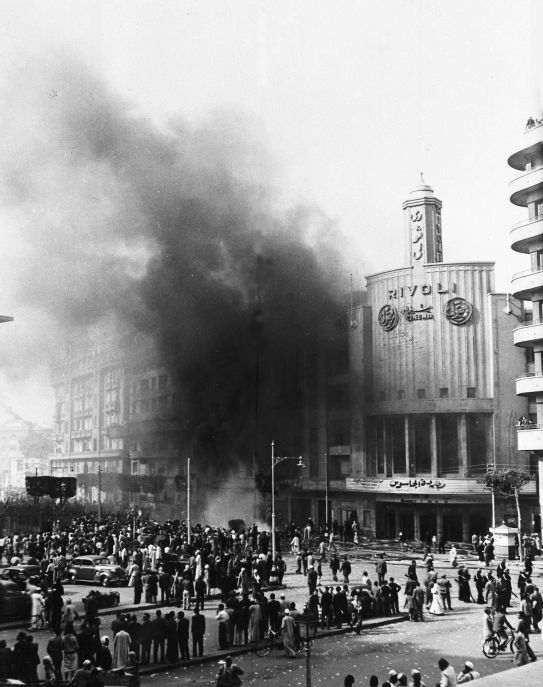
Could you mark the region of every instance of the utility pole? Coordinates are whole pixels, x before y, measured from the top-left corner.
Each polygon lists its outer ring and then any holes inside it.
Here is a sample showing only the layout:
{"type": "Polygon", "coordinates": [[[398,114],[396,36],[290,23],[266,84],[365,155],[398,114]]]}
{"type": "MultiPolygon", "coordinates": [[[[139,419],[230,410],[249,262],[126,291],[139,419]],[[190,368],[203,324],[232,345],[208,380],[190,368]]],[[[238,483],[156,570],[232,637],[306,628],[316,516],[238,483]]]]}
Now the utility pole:
{"type": "Polygon", "coordinates": [[[191,534],[190,511],[190,496],[191,498],[190,489],[190,456],[187,459],[187,511],[186,523],[187,529],[187,542],[190,547],[191,541],[191,534]]]}
{"type": "Polygon", "coordinates": [[[325,513],[326,511],[325,518],[325,522],[326,528],[328,531],[329,521],[329,487],[328,464],[328,454],[326,453],[324,454],[325,460],[325,513]]]}
{"type": "Polygon", "coordinates": [[[102,519],[101,504],[101,476],[102,472],[101,467],[102,466],[98,465],[98,503],[97,501],[98,509],[98,520],[100,523],[102,519]]]}

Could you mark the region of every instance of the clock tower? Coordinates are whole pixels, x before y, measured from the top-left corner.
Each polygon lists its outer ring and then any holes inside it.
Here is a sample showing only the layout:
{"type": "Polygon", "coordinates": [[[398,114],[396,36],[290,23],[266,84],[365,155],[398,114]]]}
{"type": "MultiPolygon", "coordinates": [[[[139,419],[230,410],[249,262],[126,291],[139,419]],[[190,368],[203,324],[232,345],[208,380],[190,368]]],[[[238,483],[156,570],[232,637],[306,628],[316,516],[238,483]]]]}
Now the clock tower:
{"type": "Polygon", "coordinates": [[[417,268],[429,263],[443,263],[441,214],[442,202],[434,196],[433,189],[426,184],[421,173],[421,183],[410,192],[410,198],[403,203],[403,207],[405,215],[407,243],[407,265],[417,268]]]}

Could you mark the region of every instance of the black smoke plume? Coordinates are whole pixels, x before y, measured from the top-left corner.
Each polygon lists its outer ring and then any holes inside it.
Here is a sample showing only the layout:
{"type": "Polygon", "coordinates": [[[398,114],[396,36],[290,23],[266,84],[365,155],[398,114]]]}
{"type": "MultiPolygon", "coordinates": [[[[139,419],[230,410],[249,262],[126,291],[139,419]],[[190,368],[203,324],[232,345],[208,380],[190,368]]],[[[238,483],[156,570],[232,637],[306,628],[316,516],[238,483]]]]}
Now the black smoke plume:
{"type": "Polygon", "coordinates": [[[342,315],[337,285],[341,268],[337,249],[341,243],[334,225],[314,207],[281,208],[277,170],[264,148],[258,122],[237,112],[216,112],[195,123],[180,118],[160,126],[135,113],[133,106],[115,95],[95,73],[68,53],[50,51],[46,59],[22,61],[17,75],[2,86],[4,144],[0,153],[3,208],[16,230],[8,275],[13,285],[13,302],[32,311],[45,327],[19,351],[19,362],[51,353],[66,336],[81,332],[104,320],[151,333],[178,388],[177,413],[187,449],[216,470],[268,456],[270,440],[275,439],[281,452],[302,452],[304,377],[308,356],[334,335],[334,325],[342,315]]]}

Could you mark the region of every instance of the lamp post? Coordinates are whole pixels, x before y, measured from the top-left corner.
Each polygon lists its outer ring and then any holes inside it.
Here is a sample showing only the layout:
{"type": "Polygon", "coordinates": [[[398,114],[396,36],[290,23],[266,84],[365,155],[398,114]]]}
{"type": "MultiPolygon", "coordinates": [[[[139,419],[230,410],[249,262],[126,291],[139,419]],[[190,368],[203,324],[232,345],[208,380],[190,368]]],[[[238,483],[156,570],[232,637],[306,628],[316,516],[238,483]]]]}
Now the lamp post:
{"type": "Polygon", "coordinates": [[[325,463],[325,521],[326,529],[328,532],[329,522],[329,486],[328,463],[328,453],[324,453],[325,463]]]}
{"type": "Polygon", "coordinates": [[[274,449],[275,443],[273,440],[271,443],[271,510],[272,546],[272,565],[275,566],[276,556],[275,520],[275,465],[288,460],[298,460],[297,466],[303,468],[304,464],[301,455],[296,457],[282,456],[275,456],[274,449]]]}
{"type": "Polygon", "coordinates": [[[312,680],[311,677],[311,657],[312,635],[310,635],[310,631],[315,629],[318,623],[318,617],[304,611],[296,620],[297,624],[305,627],[305,636],[304,651],[306,659],[306,687],[311,687],[312,680]]]}

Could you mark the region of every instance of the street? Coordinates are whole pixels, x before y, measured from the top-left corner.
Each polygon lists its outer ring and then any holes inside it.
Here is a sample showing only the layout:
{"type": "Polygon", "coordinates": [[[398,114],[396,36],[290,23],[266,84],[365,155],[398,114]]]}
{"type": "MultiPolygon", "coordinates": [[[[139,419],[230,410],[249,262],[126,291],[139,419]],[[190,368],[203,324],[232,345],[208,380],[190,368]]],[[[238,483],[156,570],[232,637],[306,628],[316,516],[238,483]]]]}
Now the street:
{"type": "MultiPolygon", "coordinates": [[[[357,679],[357,684],[365,684],[373,673],[383,682],[390,669],[409,673],[412,668],[419,668],[427,685],[434,685],[438,677],[437,660],[443,655],[459,673],[465,660],[471,660],[482,676],[511,667],[511,654],[502,654],[492,661],[482,655],[482,606],[460,603],[457,598],[457,585],[453,583],[453,611],[440,618],[425,614],[425,623],[404,622],[365,631],[359,636],[350,633],[315,640],[311,653],[312,674],[314,683],[343,685],[343,676],[351,672],[357,679]]],[[[305,684],[305,659],[303,655],[289,660],[277,650],[262,659],[252,652],[236,656],[233,660],[245,670],[244,684],[257,685],[264,681],[271,687],[284,687],[287,680],[289,685],[305,684]]],[[[218,660],[142,676],[142,685],[161,685],[168,679],[180,684],[208,685],[214,683],[218,660]]],[[[294,600],[300,609],[307,598],[307,584],[305,576],[294,573],[295,565],[293,557],[287,556],[286,589],[275,594],[285,593],[287,600],[294,600]]],[[[204,649],[206,656],[218,649],[215,616],[218,600],[212,598],[206,605],[205,613],[207,622],[204,649]]],[[[368,552],[359,552],[352,560],[351,587],[359,580],[363,571],[368,571],[371,579],[375,579],[375,558],[368,552]]],[[[79,613],[83,613],[82,599],[92,587],[85,585],[65,585],[65,598],[71,598],[79,613]]],[[[403,585],[409,559],[388,562],[388,574],[403,585]]],[[[453,580],[456,572],[448,565],[447,556],[435,556],[435,569],[453,580]]],[[[47,642],[51,634],[47,629],[33,634],[40,647],[40,657],[44,655],[47,642]]],[[[114,608],[110,614],[101,616],[101,635],[111,635],[110,629],[114,614],[114,608]]],[[[122,586],[120,611],[131,606],[133,590],[122,586]]],[[[0,629],[0,637],[12,645],[20,628],[0,629]]],[[[533,635],[531,643],[537,656],[543,657],[543,643],[540,635],[533,635]]],[[[328,564],[323,563],[322,585],[333,584],[328,564]]],[[[534,569],[533,581],[539,585],[542,581],[542,568],[539,560],[534,569]]],[[[515,624],[518,600],[514,598],[509,614],[511,623],[515,624]]],[[[469,565],[472,575],[478,564],[473,558],[461,562],[469,565]]],[[[517,576],[518,562],[510,562],[514,584],[517,576]]],[[[419,554],[417,562],[420,577],[424,578],[424,568],[419,554]]],[[[143,606],[135,612],[141,622],[143,606]]],[[[404,603],[400,593],[400,611],[404,603]]]]}

